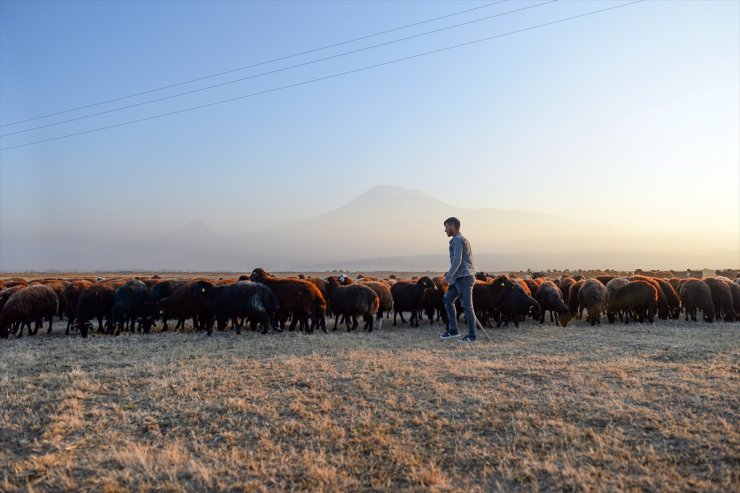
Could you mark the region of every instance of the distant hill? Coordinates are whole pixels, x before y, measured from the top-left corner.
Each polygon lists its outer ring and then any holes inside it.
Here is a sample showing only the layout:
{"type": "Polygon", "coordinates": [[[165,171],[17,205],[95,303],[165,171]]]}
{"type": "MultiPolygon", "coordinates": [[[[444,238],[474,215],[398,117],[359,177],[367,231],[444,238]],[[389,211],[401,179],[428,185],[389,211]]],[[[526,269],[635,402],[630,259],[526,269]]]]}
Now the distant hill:
{"type": "Polygon", "coordinates": [[[1,270],[55,269],[104,270],[108,269],[191,270],[216,270],[247,271],[258,265],[271,270],[319,270],[340,268],[367,270],[445,270],[448,262],[446,253],[448,242],[442,223],[449,215],[461,218],[463,232],[471,241],[479,270],[494,270],[564,268],[601,268],[632,269],[636,268],[737,267],[740,262],[739,252],[708,245],[702,252],[688,245],[685,237],[639,236],[620,229],[584,225],[552,214],[503,209],[468,209],[451,206],[423,192],[378,185],[333,211],[298,222],[238,235],[219,235],[197,220],[160,237],[142,241],[104,242],[81,238],[0,238],[0,266],[1,270]]]}

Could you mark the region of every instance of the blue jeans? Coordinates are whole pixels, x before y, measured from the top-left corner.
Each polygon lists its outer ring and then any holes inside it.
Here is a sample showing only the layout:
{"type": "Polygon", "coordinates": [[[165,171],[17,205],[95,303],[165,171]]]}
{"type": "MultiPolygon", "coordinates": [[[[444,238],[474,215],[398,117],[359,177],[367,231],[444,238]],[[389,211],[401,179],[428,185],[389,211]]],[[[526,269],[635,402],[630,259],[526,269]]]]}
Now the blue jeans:
{"type": "Polygon", "coordinates": [[[457,318],[457,314],[455,306],[455,300],[459,297],[463,310],[465,314],[468,328],[468,335],[472,338],[476,338],[476,319],[474,311],[472,298],[474,282],[474,276],[466,276],[454,279],[444,296],[443,302],[449,319],[449,330],[452,332],[458,332],[457,318]]]}

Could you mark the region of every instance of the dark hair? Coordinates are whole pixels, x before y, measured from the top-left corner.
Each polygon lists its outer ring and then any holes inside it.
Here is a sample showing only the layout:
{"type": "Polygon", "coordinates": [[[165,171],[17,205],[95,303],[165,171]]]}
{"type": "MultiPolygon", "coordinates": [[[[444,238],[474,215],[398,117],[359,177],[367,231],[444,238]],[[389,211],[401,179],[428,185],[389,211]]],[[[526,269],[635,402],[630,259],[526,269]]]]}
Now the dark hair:
{"type": "Polygon", "coordinates": [[[443,224],[444,225],[450,224],[455,226],[458,230],[460,227],[460,220],[455,217],[451,217],[447,219],[446,219],[443,224]]]}

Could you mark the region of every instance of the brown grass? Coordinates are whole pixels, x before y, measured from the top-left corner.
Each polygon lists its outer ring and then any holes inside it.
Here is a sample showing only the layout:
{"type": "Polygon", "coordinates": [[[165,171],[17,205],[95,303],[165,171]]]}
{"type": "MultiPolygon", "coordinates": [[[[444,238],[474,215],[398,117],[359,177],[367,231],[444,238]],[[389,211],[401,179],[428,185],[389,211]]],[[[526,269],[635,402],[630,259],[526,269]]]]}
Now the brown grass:
{"type": "Polygon", "coordinates": [[[441,327],[393,328],[387,323],[375,333],[297,334],[215,333],[211,339],[199,333],[103,336],[86,339],[64,337],[62,322],[51,336],[0,341],[0,491],[223,491],[284,490],[335,491],[384,490],[448,491],[543,490],[612,491],[623,490],[736,491],[740,490],[740,386],[738,382],[740,335],[737,324],[658,323],[654,326],[605,326],[593,328],[580,322],[565,329],[528,323],[517,329],[487,329],[495,344],[480,342],[471,347],[436,340],[441,327]]]}

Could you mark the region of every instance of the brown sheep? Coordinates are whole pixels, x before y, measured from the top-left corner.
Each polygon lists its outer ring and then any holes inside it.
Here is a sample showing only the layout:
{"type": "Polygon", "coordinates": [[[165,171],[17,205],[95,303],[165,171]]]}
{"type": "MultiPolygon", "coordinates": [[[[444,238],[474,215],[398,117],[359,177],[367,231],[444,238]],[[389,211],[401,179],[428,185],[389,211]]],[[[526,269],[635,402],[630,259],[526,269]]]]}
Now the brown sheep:
{"type": "Polygon", "coordinates": [[[389,284],[381,281],[369,281],[364,277],[361,283],[373,289],[379,298],[379,308],[377,314],[377,320],[380,322],[379,329],[382,325],[383,314],[389,315],[393,308],[393,299],[389,284]]]}
{"type": "Polygon", "coordinates": [[[296,323],[300,323],[299,329],[311,333],[317,326],[325,330],[325,317],[327,305],[326,301],[317,287],[309,281],[294,279],[279,279],[260,268],[255,268],[250,276],[250,280],[261,283],[267,286],[277,295],[279,302],[279,320],[281,329],[284,328],[288,315],[292,313],[293,319],[288,330],[295,330],[296,323]],[[309,326],[309,316],[312,322],[309,326]]]}
{"type": "Polygon", "coordinates": [[[444,281],[444,275],[432,278],[432,281],[436,289],[430,290],[426,290],[424,301],[424,309],[430,320],[430,324],[434,323],[435,313],[437,316],[437,320],[441,319],[446,325],[448,328],[449,322],[443,301],[444,295],[449,287],[449,284],[444,281]]]}
{"type": "Polygon", "coordinates": [[[615,278],[616,278],[616,276],[610,275],[603,275],[599,276],[594,277],[605,286],[609,283],[608,282],[615,278]]]}
{"type": "Polygon", "coordinates": [[[604,311],[606,300],[606,287],[599,281],[595,279],[589,279],[584,281],[583,285],[579,289],[577,297],[582,310],[584,307],[587,311],[588,316],[587,320],[590,321],[592,326],[600,324],[601,312],[604,311]]]}
{"type": "Polygon", "coordinates": [[[730,282],[728,285],[730,286],[736,318],[736,320],[740,320],[740,283],[730,282]]]}
{"type": "Polygon", "coordinates": [[[569,304],[569,292],[571,285],[575,284],[576,280],[571,277],[565,277],[560,280],[558,286],[561,291],[564,303],[569,304]]]}
{"type": "Polygon", "coordinates": [[[88,281],[75,281],[67,285],[60,295],[59,300],[60,308],[67,320],[67,325],[65,335],[69,335],[70,331],[70,328],[74,326],[75,315],[78,301],[81,292],[86,288],[93,284],[88,281]]]}
{"type": "Polygon", "coordinates": [[[685,280],[682,286],[679,294],[682,306],[686,313],[685,320],[688,321],[690,316],[692,321],[697,321],[696,316],[696,309],[702,310],[704,321],[711,323],[715,317],[714,304],[709,285],[700,279],[690,278],[685,280]]]}
{"type": "Polygon", "coordinates": [[[670,308],[668,304],[667,299],[657,280],[651,277],[642,275],[637,275],[629,277],[630,281],[634,281],[638,280],[647,282],[655,287],[658,295],[657,306],[657,312],[659,319],[665,320],[669,318],[670,314],[670,308]]]}
{"type": "Polygon", "coordinates": [[[529,286],[525,280],[521,278],[517,277],[512,277],[511,280],[519,284],[522,288],[527,296],[532,296],[532,291],[531,291],[529,286]]]}
{"type": "Polygon", "coordinates": [[[534,296],[538,289],[540,284],[536,281],[531,279],[522,279],[522,280],[527,286],[530,292],[529,291],[529,296],[534,296]]]}
{"type": "Polygon", "coordinates": [[[48,318],[49,322],[48,333],[52,330],[53,317],[58,311],[58,298],[52,289],[43,285],[36,285],[22,288],[11,295],[0,313],[0,337],[7,338],[10,326],[16,323],[21,323],[19,337],[22,336],[24,325],[28,327],[28,335],[35,335],[42,324],[44,318],[48,318]],[[35,322],[35,329],[31,330],[31,322],[35,322]]]}
{"type": "MultiPolygon", "coordinates": [[[[624,320],[628,325],[631,315],[636,321],[643,322],[646,317],[652,324],[654,321],[654,314],[657,308],[658,290],[653,284],[642,280],[630,281],[626,284],[614,290],[609,296],[607,313],[620,313],[624,313],[624,320]]],[[[614,320],[610,318],[610,323],[614,320]]]]}
{"type": "MultiPolygon", "coordinates": [[[[502,275],[495,278],[488,277],[486,282],[476,281],[473,287],[473,304],[482,325],[489,326],[488,322],[489,318],[492,318],[498,323],[500,319],[501,306],[504,296],[508,290],[521,285],[514,279],[510,279],[506,275],[502,275]]],[[[460,306],[457,312],[461,315],[462,311],[460,306]]]]}
{"type": "Polygon", "coordinates": [[[621,321],[624,321],[623,314],[624,316],[623,310],[619,309],[617,304],[612,302],[616,295],[617,290],[631,282],[626,278],[615,278],[608,282],[606,286],[607,290],[607,318],[609,323],[613,323],[618,315],[621,321]]]}
{"type": "Polygon", "coordinates": [[[656,278],[656,280],[667,302],[670,318],[676,320],[680,317],[680,300],[677,292],[669,282],[665,280],[656,278]]]}
{"type": "Polygon", "coordinates": [[[9,280],[3,281],[3,289],[17,286],[21,286],[24,287],[29,285],[29,282],[26,280],[18,278],[14,278],[9,280]]]}
{"type": "Polygon", "coordinates": [[[0,312],[3,307],[10,297],[16,292],[22,289],[28,285],[15,285],[10,287],[4,288],[0,291],[0,312]]]}
{"type": "Polygon", "coordinates": [[[578,305],[580,305],[580,300],[578,294],[581,288],[586,281],[582,279],[577,281],[570,285],[568,298],[568,302],[569,310],[571,317],[582,318],[583,307],[578,305]]]}
{"type": "Polygon", "coordinates": [[[667,280],[667,281],[673,288],[676,292],[676,293],[680,293],[681,282],[682,280],[681,279],[676,277],[673,277],[667,280]]]}

